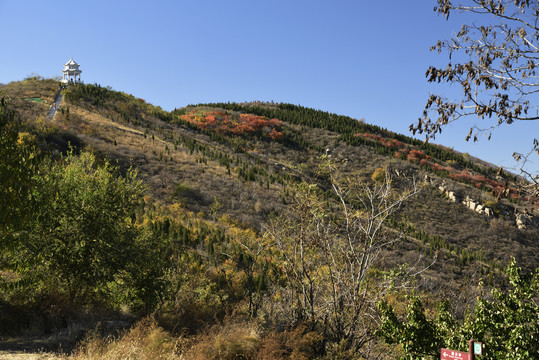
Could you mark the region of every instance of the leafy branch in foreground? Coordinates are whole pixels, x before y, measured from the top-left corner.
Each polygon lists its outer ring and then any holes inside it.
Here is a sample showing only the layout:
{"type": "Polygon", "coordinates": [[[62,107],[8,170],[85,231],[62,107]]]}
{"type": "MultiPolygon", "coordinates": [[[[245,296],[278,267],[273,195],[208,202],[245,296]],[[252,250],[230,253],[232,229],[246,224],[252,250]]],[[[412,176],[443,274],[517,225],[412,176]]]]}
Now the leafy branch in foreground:
{"type": "Polygon", "coordinates": [[[439,359],[441,347],[459,350],[468,349],[468,340],[472,338],[484,343],[484,354],[480,359],[509,359],[522,360],[539,359],[539,271],[524,276],[513,258],[506,270],[510,286],[508,290],[494,288],[491,292],[491,296],[478,299],[473,310],[462,320],[458,320],[453,317],[448,302],[440,304],[437,317],[431,321],[425,314],[425,310],[418,297],[412,297],[406,309],[406,320],[398,317],[394,308],[385,301],[379,303],[383,321],[378,334],[389,344],[400,344],[404,353],[401,359],[439,359]]]}
{"type": "MultiPolygon", "coordinates": [[[[484,21],[477,24],[464,24],[459,32],[449,41],[440,41],[430,49],[448,53],[450,61],[445,68],[431,66],[425,74],[429,82],[443,82],[459,86],[463,96],[456,100],[433,94],[428,99],[422,116],[417,123],[410,126],[410,131],[426,134],[426,138],[434,138],[437,133],[441,133],[444,126],[461,118],[476,117],[485,125],[472,125],[465,140],[477,141],[480,135],[488,135],[489,141],[494,130],[504,124],[509,125],[520,121],[539,121],[539,111],[536,106],[539,89],[539,77],[536,69],[539,64],[539,9],[536,1],[506,0],[438,0],[437,12],[448,18],[453,13],[469,13],[484,21]]],[[[539,154],[539,143],[537,139],[533,139],[532,147],[528,154],[513,153],[514,158],[521,163],[521,171],[532,183],[532,189],[536,194],[539,190],[539,174],[530,172],[527,166],[528,158],[535,153],[539,154]]]]}

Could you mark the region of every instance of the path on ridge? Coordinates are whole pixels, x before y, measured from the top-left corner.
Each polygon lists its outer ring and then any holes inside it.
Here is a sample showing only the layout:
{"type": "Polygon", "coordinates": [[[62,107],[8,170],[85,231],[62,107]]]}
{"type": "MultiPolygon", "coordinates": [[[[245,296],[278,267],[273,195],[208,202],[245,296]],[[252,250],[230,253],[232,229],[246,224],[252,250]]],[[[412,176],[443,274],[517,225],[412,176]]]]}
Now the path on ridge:
{"type": "Polygon", "coordinates": [[[49,119],[52,120],[61,103],[63,99],[63,95],[61,93],[62,88],[56,96],[54,104],[56,105],[51,107],[48,112],[49,119]]]}

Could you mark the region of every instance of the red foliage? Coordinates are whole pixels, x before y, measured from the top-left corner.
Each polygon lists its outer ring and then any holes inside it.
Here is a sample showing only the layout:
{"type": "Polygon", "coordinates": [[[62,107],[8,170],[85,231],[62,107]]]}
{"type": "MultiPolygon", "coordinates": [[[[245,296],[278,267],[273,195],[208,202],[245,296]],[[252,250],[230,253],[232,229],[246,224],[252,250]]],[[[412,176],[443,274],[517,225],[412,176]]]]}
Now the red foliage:
{"type": "Polygon", "coordinates": [[[483,183],[489,180],[489,179],[485,177],[486,176],[479,174],[475,174],[472,179],[474,182],[483,183]]]}
{"type": "MultiPolygon", "coordinates": [[[[389,139],[370,133],[356,133],[354,136],[366,139],[379,143],[384,146],[391,149],[396,149],[394,156],[398,159],[405,159],[409,161],[419,163],[420,165],[427,166],[436,171],[446,171],[450,177],[458,181],[471,184],[478,188],[484,187],[491,190],[495,195],[507,191],[507,196],[515,199],[519,198],[518,192],[513,188],[506,189],[504,183],[499,182],[488,178],[480,174],[472,175],[472,173],[466,170],[458,171],[450,166],[443,166],[433,161],[431,156],[425,154],[421,151],[416,149],[408,149],[406,144],[394,139],[389,139]]],[[[440,146],[448,152],[455,152],[447,147],[440,146]]],[[[534,206],[539,208],[539,202],[535,202],[534,206]]]]}
{"type": "Polygon", "coordinates": [[[397,140],[393,139],[388,139],[381,136],[369,133],[356,133],[354,136],[358,137],[362,137],[366,139],[372,140],[376,142],[378,142],[382,145],[389,148],[396,148],[396,149],[405,147],[405,144],[397,140]]]}
{"type": "Polygon", "coordinates": [[[460,181],[470,182],[472,178],[472,175],[467,171],[464,170],[459,173],[450,173],[449,175],[450,177],[460,181]]]}
{"type": "Polygon", "coordinates": [[[444,169],[442,170],[448,171],[446,172],[452,173],[456,172],[456,170],[450,166],[446,166],[442,168],[444,169]]]}
{"type": "Polygon", "coordinates": [[[272,140],[278,140],[282,139],[284,135],[280,132],[275,130],[275,127],[274,130],[273,128],[269,134],[269,135],[272,140]]]}
{"type": "Polygon", "coordinates": [[[410,161],[418,161],[424,157],[424,153],[419,150],[412,149],[414,150],[410,150],[409,155],[408,153],[407,160],[410,161]]]}
{"type": "Polygon", "coordinates": [[[282,133],[278,131],[282,124],[281,120],[275,119],[268,119],[267,117],[249,114],[240,114],[239,116],[231,114],[230,115],[223,111],[202,111],[195,109],[188,114],[180,115],[182,119],[191,123],[197,126],[203,130],[209,130],[224,134],[232,134],[239,135],[257,133],[268,136],[272,139],[279,139],[283,137],[282,133]]]}
{"type": "Polygon", "coordinates": [[[436,163],[432,163],[431,166],[432,169],[438,171],[443,171],[444,169],[440,164],[436,163]]]}

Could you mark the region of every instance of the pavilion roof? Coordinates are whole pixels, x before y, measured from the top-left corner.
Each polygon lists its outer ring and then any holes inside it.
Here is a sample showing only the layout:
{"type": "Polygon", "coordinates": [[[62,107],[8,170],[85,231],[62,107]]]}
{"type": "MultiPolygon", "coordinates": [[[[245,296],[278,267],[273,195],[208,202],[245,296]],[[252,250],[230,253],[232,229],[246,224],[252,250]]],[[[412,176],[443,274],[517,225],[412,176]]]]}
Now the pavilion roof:
{"type": "Polygon", "coordinates": [[[65,64],[63,65],[66,66],[72,65],[76,65],[81,66],[75,62],[71,57],[70,60],[65,64]]]}

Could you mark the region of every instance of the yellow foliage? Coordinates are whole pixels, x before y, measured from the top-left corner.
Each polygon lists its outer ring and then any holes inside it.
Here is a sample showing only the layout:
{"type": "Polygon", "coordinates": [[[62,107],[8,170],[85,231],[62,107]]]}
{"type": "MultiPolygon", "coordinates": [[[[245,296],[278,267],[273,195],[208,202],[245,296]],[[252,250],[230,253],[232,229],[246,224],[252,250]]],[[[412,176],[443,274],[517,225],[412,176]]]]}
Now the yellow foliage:
{"type": "Polygon", "coordinates": [[[233,226],[237,226],[238,224],[237,220],[231,218],[230,215],[226,214],[224,214],[217,220],[218,222],[223,224],[233,226]]]}
{"type": "Polygon", "coordinates": [[[386,176],[386,172],[384,168],[377,168],[373,173],[371,177],[371,178],[374,182],[381,183],[385,181],[386,176]]]}
{"type": "Polygon", "coordinates": [[[35,142],[36,139],[35,136],[26,132],[19,132],[18,135],[17,145],[20,147],[28,146],[29,145],[35,142]]]}

